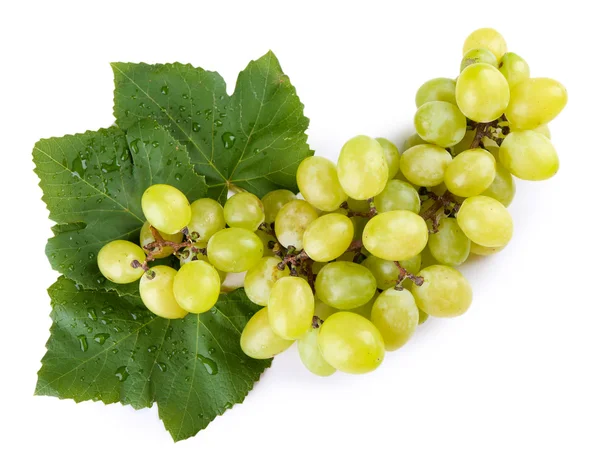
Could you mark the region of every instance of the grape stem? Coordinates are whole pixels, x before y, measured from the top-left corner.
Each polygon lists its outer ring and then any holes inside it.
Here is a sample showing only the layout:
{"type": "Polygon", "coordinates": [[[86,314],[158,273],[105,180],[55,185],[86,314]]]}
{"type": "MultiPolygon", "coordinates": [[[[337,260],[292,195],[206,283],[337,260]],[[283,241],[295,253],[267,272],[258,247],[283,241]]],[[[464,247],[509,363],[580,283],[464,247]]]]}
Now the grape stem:
{"type": "Polygon", "coordinates": [[[135,268],[141,268],[145,271],[149,271],[148,263],[155,260],[157,254],[161,253],[161,252],[164,247],[168,247],[172,248],[175,255],[179,256],[178,252],[182,249],[188,249],[194,253],[202,253],[206,256],[206,249],[197,248],[194,244],[194,240],[199,236],[194,231],[191,235],[186,227],[181,231],[184,235],[185,240],[180,243],[165,240],[160,234],[158,230],[152,226],[149,226],[150,230],[154,239],[154,241],[148,244],[143,247],[147,253],[146,259],[142,262],[135,260],[130,265],[135,268]]]}
{"type": "Polygon", "coordinates": [[[452,212],[457,212],[461,205],[454,199],[455,197],[448,189],[443,195],[439,196],[433,192],[429,191],[426,195],[435,200],[435,201],[430,207],[420,214],[423,220],[432,220],[433,232],[437,232],[437,229],[441,216],[438,215],[438,211],[443,208],[450,207],[452,212]]]}
{"type": "Polygon", "coordinates": [[[347,202],[343,202],[340,206],[340,208],[347,210],[347,216],[350,217],[356,216],[363,217],[369,219],[377,215],[377,210],[374,203],[374,198],[370,198],[366,200],[369,204],[369,210],[366,212],[354,211],[350,209],[347,202]]]}
{"type": "Polygon", "coordinates": [[[258,229],[275,238],[276,238],[276,236],[274,228],[274,223],[269,224],[265,222],[262,222],[258,228],[258,229]]]}
{"type": "Polygon", "coordinates": [[[320,319],[318,316],[314,315],[312,319],[312,328],[314,329],[318,329],[323,324],[324,320],[320,319]]]}
{"type": "Polygon", "coordinates": [[[422,286],[424,281],[423,277],[412,274],[403,267],[402,267],[398,261],[394,261],[395,264],[399,271],[398,279],[394,290],[403,290],[402,283],[405,279],[409,279],[418,286],[422,286]]]}

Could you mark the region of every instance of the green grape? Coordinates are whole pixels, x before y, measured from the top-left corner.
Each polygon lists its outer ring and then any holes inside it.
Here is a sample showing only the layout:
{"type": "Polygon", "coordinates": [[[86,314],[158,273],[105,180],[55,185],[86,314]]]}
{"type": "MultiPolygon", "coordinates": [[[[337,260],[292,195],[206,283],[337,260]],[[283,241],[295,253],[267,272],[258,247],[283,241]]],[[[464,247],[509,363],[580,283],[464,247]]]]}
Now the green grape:
{"type": "Polygon", "coordinates": [[[339,309],[352,309],[367,303],[375,293],[376,289],[376,280],[369,270],[363,266],[347,261],[337,261],[325,265],[318,273],[315,283],[315,287],[316,295],[324,302],[330,306],[339,309]]]}
{"type": "Polygon", "coordinates": [[[333,260],[343,254],[349,246],[353,239],[354,230],[352,221],[346,216],[335,213],[320,216],[309,225],[304,232],[303,239],[303,246],[305,251],[311,259],[320,262],[325,262],[333,260]]]}
{"type": "Polygon", "coordinates": [[[496,164],[496,172],[494,180],[490,186],[484,191],[481,194],[495,199],[507,207],[509,206],[513,199],[516,191],[515,181],[512,174],[498,161],[496,164]]]}
{"type": "Polygon", "coordinates": [[[499,65],[499,69],[506,79],[511,89],[512,88],[523,81],[529,79],[530,74],[530,70],[529,66],[525,60],[513,52],[508,52],[503,55],[499,65]]]}
{"type": "Polygon", "coordinates": [[[500,162],[515,176],[524,180],[529,180],[536,181],[549,179],[557,173],[559,168],[559,158],[550,140],[542,134],[532,131],[522,131],[520,132],[512,132],[505,138],[500,148],[499,155],[500,162]]]}
{"type": "Polygon", "coordinates": [[[368,201],[364,200],[355,200],[351,198],[348,198],[347,202],[348,206],[349,209],[356,212],[368,212],[370,208],[370,205],[368,201]]]}
{"type": "Polygon", "coordinates": [[[440,264],[439,263],[433,256],[428,246],[420,253],[421,259],[421,264],[420,269],[423,269],[432,265],[440,264]]]}
{"type": "Polygon", "coordinates": [[[292,340],[285,340],[274,333],[269,323],[268,312],[267,308],[262,308],[252,316],[243,329],[240,340],[241,350],[248,356],[255,359],[269,359],[289,348],[295,342],[292,340]]]}
{"type": "Polygon", "coordinates": [[[419,310],[416,305],[415,300],[410,291],[406,290],[399,291],[391,288],[382,292],[374,303],[371,313],[371,321],[381,333],[387,351],[393,351],[398,349],[404,345],[411,337],[417,328],[419,321],[419,310]]]}
{"type": "Polygon", "coordinates": [[[507,45],[502,35],[494,29],[490,28],[480,28],[471,33],[464,42],[463,49],[463,55],[467,54],[467,52],[473,49],[485,48],[491,51],[495,56],[498,62],[506,52],[507,48],[507,45]]]}
{"type": "Polygon", "coordinates": [[[452,266],[458,266],[465,262],[469,255],[471,242],[463,232],[454,218],[444,218],[440,223],[437,233],[430,234],[429,239],[428,246],[433,257],[441,264],[452,266]]]}
{"type": "Polygon", "coordinates": [[[176,319],[184,317],[189,313],[179,305],[176,300],[173,291],[174,279],[177,273],[176,269],[167,266],[161,265],[151,268],[145,275],[141,277],[139,285],[139,292],[141,300],[148,309],[157,316],[168,319],[176,319]]]}
{"type": "Polygon", "coordinates": [[[278,270],[278,265],[282,260],[275,257],[263,257],[259,262],[248,270],[244,279],[244,285],[245,293],[252,302],[261,306],[267,306],[269,298],[272,288],[276,281],[283,277],[289,276],[290,272],[286,265],[283,270],[278,270]]]}
{"type": "Polygon", "coordinates": [[[420,210],[421,204],[419,194],[411,184],[405,181],[394,179],[389,181],[383,191],[374,198],[375,208],[381,213],[396,210],[407,210],[418,214],[420,210]]]}
{"type": "Polygon", "coordinates": [[[356,240],[361,240],[364,229],[368,221],[368,219],[364,217],[354,216],[350,218],[350,219],[353,225],[353,235],[354,233],[353,239],[356,240]]]}
{"type": "MultiPolygon", "coordinates": [[[[210,263],[208,256],[200,252],[194,252],[191,250],[187,249],[181,252],[181,256],[179,257],[180,263],[180,267],[192,261],[198,260],[203,261],[210,263]]],[[[225,281],[227,274],[219,269],[215,268],[220,278],[221,285],[225,281]]],[[[207,242],[197,242],[193,245],[199,249],[207,249],[207,242]]]]}
{"type": "Polygon", "coordinates": [[[173,281],[173,294],[179,306],[189,312],[199,314],[207,311],[215,305],[219,297],[221,282],[220,276],[215,268],[205,261],[197,260],[184,264],[177,273],[173,281]]]}
{"type": "Polygon", "coordinates": [[[499,252],[505,248],[505,246],[497,247],[485,247],[477,244],[473,242],[471,242],[471,253],[476,255],[485,256],[491,255],[495,253],[499,252]]]}
{"type": "Polygon", "coordinates": [[[545,136],[546,138],[551,139],[551,133],[548,125],[544,124],[540,125],[533,129],[529,129],[523,130],[524,129],[519,129],[509,124],[510,131],[513,132],[517,132],[526,131],[528,130],[536,132],[545,136]]]}
{"type": "Polygon", "coordinates": [[[562,84],[555,80],[548,78],[532,78],[523,81],[512,88],[510,103],[506,109],[505,115],[511,126],[522,130],[533,129],[554,119],[562,110],[565,106],[568,98],[566,89],[562,84]]]}
{"type": "Polygon", "coordinates": [[[229,227],[243,228],[252,231],[256,231],[260,225],[265,221],[265,214],[262,202],[258,197],[251,193],[245,192],[240,192],[230,197],[226,202],[224,208],[224,215],[225,221],[229,227]]]}
{"type": "MultiPolygon", "coordinates": [[[[146,221],[143,225],[140,231],[140,245],[146,253],[152,252],[144,247],[156,241],[152,233],[149,222],[146,221]]],[[[156,250],[152,250],[153,257],[156,259],[166,258],[173,253],[173,248],[168,246],[164,246],[156,250]]],[[[163,233],[159,231],[159,235],[166,241],[177,243],[180,243],[183,239],[183,233],[169,234],[163,233]]]]}
{"type": "Polygon", "coordinates": [[[464,151],[471,149],[471,144],[473,143],[475,135],[475,130],[467,130],[464,137],[461,140],[461,141],[452,147],[452,151],[453,157],[464,151]]]}
{"type": "Polygon", "coordinates": [[[420,271],[418,275],[423,278],[423,283],[420,287],[415,284],[411,287],[411,291],[414,297],[417,307],[431,316],[436,317],[453,317],[461,315],[466,312],[470,305],[472,300],[472,291],[468,282],[458,270],[444,265],[432,265],[420,271]]]}
{"type": "Polygon", "coordinates": [[[429,314],[428,314],[420,309],[418,309],[419,315],[419,320],[418,324],[420,325],[427,321],[428,317],[429,319],[429,314]]]}
{"type": "Polygon", "coordinates": [[[374,303],[379,295],[377,291],[370,300],[366,303],[356,308],[352,308],[352,312],[366,318],[366,319],[370,320],[372,308],[374,303]]]}
{"type": "Polygon", "coordinates": [[[508,83],[502,74],[498,69],[491,65],[483,63],[471,65],[465,68],[457,79],[456,92],[456,97],[458,106],[463,114],[468,118],[477,122],[490,122],[500,117],[508,106],[511,94],[508,83]]]}
{"type": "Polygon", "coordinates": [[[225,228],[226,225],[223,208],[219,202],[209,198],[202,198],[191,203],[191,220],[188,225],[189,234],[198,233],[197,242],[208,242],[211,236],[217,232],[225,228]]]}
{"type": "MultiPolygon", "coordinates": [[[[394,261],[387,260],[371,255],[364,260],[361,264],[367,268],[372,273],[376,280],[377,288],[383,290],[394,287],[398,281],[399,271],[394,261]]],[[[399,262],[402,267],[411,273],[415,273],[419,271],[421,263],[421,255],[417,253],[417,255],[409,259],[399,262]]],[[[408,285],[411,280],[407,280],[404,282],[408,285]]]]}
{"type": "Polygon", "coordinates": [[[478,148],[470,149],[458,154],[447,167],[444,178],[444,182],[449,191],[457,196],[464,197],[476,196],[482,193],[493,183],[496,172],[496,161],[493,155],[484,149],[478,148]]]}
{"type": "Polygon", "coordinates": [[[259,262],[263,255],[263,244],[259,237],[254,233],[246,229],[240,228],[228,228],[218,232],[210,238],[207,247],[208,257],[211,264],[216,268],[225,272],[241,272],[246,271],[259,262]]]}
{"type": "Polygon", "coordinates": [[[414,116],[414,124],[417,132],[420,137],[429,142],[445,148],[456,144],[464,137],[466,130],[466,119],[457,106],[448,102],[434,101],[421,105],[414,116]]]}
{"type": "Polygon", "coordinates": [[[376,138],[375,140],[382,146],[384,154],[388,167],[388,180],[395,176],[399,169],[399,160],[400,154],[397,147],[390,141],[384,138],[376,138]]]}
{"type": "Polygon", "coordinates": [[[314,298],[312,290],[307,281],[302,278],[288,276],[290,277],[283,277],[276,281],[271,290],[268,301],[268,312],[269,322],[274,333],[282,338],[290,340],[295,340],[300,338],[311,328],[314,311],[314,298]]]}
{"type": "Polygon", "coordinates": [[[369,221],[364,229],[362,241],[366,249],[372,254],[380,258],[395,261],[407,260],[419,254],[427,244],[428,236],[428,228],[423,218],[412,212],[404,210],[398,210],[378,214],[369,221]]]}
{"type": "Polygon", "coordinates": [[[335,211],[348,197],[340,184],[337,173],[336,166],[331,161],[324,157],[312,156],[304,159],[299,166],[296,175],[298,187],[304,199],[318,209],[324,211],[335,211]]]}
{"type": "Polygon", "coordinates": [[[432,187],[443,182],[446,168],[452,160],[451,154],[443,148],[435,145],[427,144],[412,147],[404,152],[400,158],[400,170],[406,179],[413,184],[420,186],[432,187]]]}
{"type": "Polygon", "coordinates": [[[269,224],[275,222],[276,217],[281,207],[292,200],[296,199],[296,195],[291,191],[283,189],[279,189],[270,192],[263,196],[262,201],[265,214],[265,222],[269,224]]]}
{"type": "Polygon", "coordinates": [[[349,140],[343,146],[338,159],[337,172],[342,187],[348,196],[357,200],[364,200],[375,196],[383,190],[388,179],[389,173],[383,147],[374,139],[364,135],[360,135],[349,140]]]}
{"type": "Polygon", "coordinates": [[[97,258],[98,267],[103,276],[112,282],[119,284],[125,284],[133,282],[141,278],[144,272],[141,268],[134,268],[131,263],[136,260],[141,263],[145,261],[146,255],[143,249],[137,245],[131,242],[123,240],[114,240],[103,246],[99,252],[97,258]]]}
{"type": "Polygon", "coordinates": [[[332,366],[342,372],[354,374],[362,374],[375,370],[383,360],[385,352],[385,345],[380,332],[369,320],[355,313],[342,311],[332,315],[321,326],[318,337],[318,345],[325,360],[332,366]]]}
{"type": "Polygon", "coordinates": [[[333,314],[340,311],[339,310],[328,305],[318,298],[318,296],[315,296],[315,310],[314,315],[323,321],[333,314]]]}
{"type": "MultiPolygon", "coordinates": [[[[419,145],[427,144],[427,142],[420,137],[417,133],[414,133],[406,139],[403,145],[403,152],[404,152],[410,148],[419,145]]],[[[400,170],[399,173],[401,173],[400,170]]]]}
{"type": "Polygon", "coordinates": [[[454,80],[447,78],[436,78],[426,82],[418,89],[415,100],[417,108],[428,102],[435,101],[442,101],[456,104],[455,93],[455,88],[456,84],[454,80]]]}
{"type": "Polygon", "coordinates": [[[336,369],[326,362],[322,355],[318,345],[318,341],[319,329],[315,329],[311,328],[303,337],[298,340],[297,347],[300,358],[305,367],[311,372],[316,375],[326,377],[335,373],[336,369]]]}
{"type": "Polygon", "coordinates": [[[165,184],[153,185],[146,189],[142,197],[141,205],[144,215],[148,221],[153,227],[162,232],[168,234],[174,234],[179,232],[188,225],[191,219],[191,208],[189,202],[183,193],[176,188],[165,184]]]}
{"type": "Polygon", "coordinates": [[[466,199],[462,204],[456,218],[458,224],[467,237],[473,242],[486,247],[497,247],[504,246],[511,240],[513,229],[513,223],[511,215],[503,205],[495,199],[485,196],[474,196],[466,199]]]}
{"type": "Polygon", "coordinates": [[[461,72],[467,67],[474,64],[479,63],[485,63],[497,67],[498,63],[496,56],[489,50],[484,48],[476,48],[468,51],[463,57],[460,67],[461,72]]]}
{"type": "Polygon", "coordinates": [[[305,231],[309,224],[318,218],[318,213],[312,205],[305,201],[297,199],[287,203],[282,207],[277,215],[275,222],[275,231],[277,238],[281,245],[285,248],[292,246],[299,250],[303,249],[303,236],[305,231]]]}

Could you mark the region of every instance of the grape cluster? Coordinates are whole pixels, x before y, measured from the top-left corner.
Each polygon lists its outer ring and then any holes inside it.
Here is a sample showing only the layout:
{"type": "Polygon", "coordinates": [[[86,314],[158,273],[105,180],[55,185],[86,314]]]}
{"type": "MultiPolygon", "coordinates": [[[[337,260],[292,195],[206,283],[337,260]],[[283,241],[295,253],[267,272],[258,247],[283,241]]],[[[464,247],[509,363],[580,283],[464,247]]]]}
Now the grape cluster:
{"type": "Polygon", "coordinates": [[[297,341],[300,358],[309,371],[325,377],[339,371],[358,374],[372,371],[382,364],[385,352],[401,348],[428,317],[455,317],[467,312],[473,295],[466,278],[456,269],[472,255],[491,255],[507,245],[513,234],[513,221],[507,209],[515,194],[515,177],[527,180],[545,180],[556,174],[559,164],[547,125],[565,106],[568,94],[559,82],[546,78],[530,78],[528,64],[520,56],[507,51],[503,37],[493,29],[478,29],[466,39],[458,79],[437,78],[424,83],[416,94],[415,134],[408,139],[402,154],[390,140],[359,135],[344,143],[336,164],[317,155],[303,160],[296,171],[300,197],[287,190],[271,191],[261,198],[242,190],[231,196],[223,206],[208,197],[191,203],[177,188],[161,184],[148,187],[141,200],[146,221],[140,233],[140,245],[120,240],[108,243],[98,254],[98,266],[105,277],[118,284],[138,281],[141,300],[154,313],[169,320],[207,311],[216,304],[226,273],[245,272],[244,287],[249,300],[263,307],[249,320],[241,336],[241,349],[250,357],[264,360],[282,352],[297,341]],[[180,270],[150,262],[173,254],[180,259],[180,270]]]}

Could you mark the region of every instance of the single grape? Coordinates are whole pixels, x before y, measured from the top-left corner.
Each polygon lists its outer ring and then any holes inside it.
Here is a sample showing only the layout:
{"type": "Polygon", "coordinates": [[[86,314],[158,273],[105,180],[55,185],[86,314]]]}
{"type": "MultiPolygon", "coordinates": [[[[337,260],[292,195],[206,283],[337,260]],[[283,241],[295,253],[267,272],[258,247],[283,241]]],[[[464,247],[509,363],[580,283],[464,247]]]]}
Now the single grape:
{"type": "Polygon", "coordinates": [[[369,320],[355,313],[342,311],[332,315],[321,325],[318,337],[318,345],[325,360],[332,366],[340,371],[353,374],[362,374],[375,370],[383,360],[385,352],[385,345],[380,332],[369,320]]]}
{"type": "Polygon", "coordinates": [[[440,223],[437,233],[430,234],[429,239],[428,246],[433,257],[441,264],[452,266],[458,266],[465,262],[469,255],[471,242],[463,232],[454,218],[444,218],[440,223]]]}
{"type": "Polygon", "coordinates": [[[281,207],[292,200],[296,199],[296,195],[291,191],[283,189],[275,190],[268,193],[261,199],[265,214],[265,222],[269,224],[275,222],[276,217],[281,207]]]}
{"type": "Polygon", "coordinates": [[[520,132],[511,132],[503,142],[500,148],[499,155],[500,162],[515,176],[524,180],[531,180],[536,181],[549,179],[557,173],[559,168],[559,158],[550,140],[542,134],[532,131],[522,131],[520,132]]]}
{"type": "Polygon", "coordinates": [[[419,311],[417,307],[413,295],[407,289],[399,291],[391,288],[382,292],[374,303],[371,313],[371,321],[381,333],[387,351],[393,351],[399,349],[410,339],[417,327],[419,322],[419,311]]]}
{"type": "Polygon", "coordinates": [[[347,195],[353,199],[362,200],[374,197],[382,191],[388,179],[389,172],[383,148],[377,140],[361,134],[351,139],[344,144],[338,158],[337,171],[340,183],[347,195]]]}
{"type": "Polygon", "coordinates": [[[506,79],[510,87],[511,88],[528,79],[530,75],[530,70],[529,66],[525,60],[513,52],[508,52],[503,55],[499,65],[499,69],[506,79]]]}
{"type": "Polygon", "coordinates": [[[315,329],[311,328],[303,337],[298,340],[297,347],[300,358],[305,367],[314,374],[320,376],[330,376],[337,370],[326,362],[322,355],[318,345],[318,341],[319,329],[315,329]]]}
{"type": "Polygon", "coordinates": [[[352,221],[346,216],[335,213],[320,216],[309,225],[304,232],[303,239],[303,245],[304,249],[311,259],[321,262],[325,262],[333,260],[343,254],[349,246],[353,239],[354,230],[352,221]]]}
{"type": "Polygon", "coordinates": [[[451,148],[453,157],[464,151],[471,149],[471,144],[473,143],[475,135],[475,130],[467,130],[464,137],[462,138],[460,142],[455,145],[451,148]]]}
{"type": "Polygon", "coordinates": [[[221,282],[220,276],[215,268],[205,261],[197,260],[187,263],[181,267],[175,276],[173,283],[173,294],[179,306],[189,312],[199,314],[207,311],[215,305],[219,297],[221,282]]]}
{"type": "Polygon", "coordinates": [[[295,342],[292,340],[285,340],[274,333],[269,323],[268,312],[267,308],[262,308],[252,316],[243,329],[240,340],[241,349],[248,356],[255,359],[269,359],[289,348],[295,342]]]}
{"type": "Polygon", "coordinates": [[[325,265],[319,272],[316,279],[315,284],[316,295],[324,302],[330,306],[340,309],[352,309],[367,303],[375,293],[376,289],[376,280],[369,270],[363,266],[347,261],[337,261],[325,265]]]}
{"type": "Polygon", "coordinates": [[[224,208],[224,214],[225,222],[231,227],[243,228],[252,231],[256,231],[260,225],[265,221],[265,214],[262,202],[258,197],[251,193],[245,192],[241,192],[233,195],[226,202],[224,208]]]}
{"type": "Polygon", "coordinates": [[[384,154],[388,167],[388,180],[392,179],[395,176],[399,169],[399,160],[400,154],[398,148],[390,141],[384,138],[376,138],[375,140],[382,146],[384,154]]]}
{"type": "Polygon", "coordinates": [[[318,209],[324,211],[335,211],[348,197],[342,188],[339,181],[335,164],[326,158],[316,156],[312,156],[304,159],[299,166],[296,175],[298,187],[304,199],[318,209]]]}
{"type": "Polygon", "coordinates": [[[305,201],[297,199],[289,202],[282,207],[277,215],[275,222],[275,231],[278,240],[284,248],[292,246],[299,250],[303,249],[303,236],[308,225],[318,218],[318,213],[312,205],[305,201]]]}
{"type": "Polygon", "coordinates": [[[456,144],[464,137],[466,130],[466,118],[455,104],[439,101],[432,101],[420,106],[415,115],[414,120],[415,129],[420,137],[429,142],[445,148],[456,144]]]}
{"type": "Polygon", "coordinates": [[[498,161],[496,164],[496,172],[494,180],[490,186],[484,191],[481,194],[495,199],[507,207],[509,206],[513,199],[516,191],[516,185],[512,174],[498,161]]]}
{"type": "Polygon", "coordinates": [[[254,233],[246,229],[240,228],[227,228],[218,232],[211,237],[207,246],[208,257],[211,264],[216,268],[225,272],[241,272],[246,271],[259,262],[263,255],[263,244],[259,237],[254,233]]]}
{"type": "Polygon", "coordinates": [[[459,226],[468,238],[472,241],[480,245],[487,247],[499,247],[504,246],[511,240],[513,229],[513,223],[511,215],[501,203],[492,198],[485,196],[474,196],[466,199],[462,204],[456,218],[459,226]]]}
{"type": "Polygon", "coordinates": [[[141,205],[144,215],[150,224],[158,230],[167,234],[174,234],[179,232],[188,225],[191,219],[191,208],[189,202],[183,193],[176,188],[172,186],[164,184],[153,185],[146,189],[142,197],[141,205]]]}
{"type": "Polygon", "coordinates": [[[435,101],[442,101],[456,104],[455,93],[456,82],[454,80],[447,78],[436,78],[426,82],[418,89],[415,100],[417,108],[428,102],[435,101]]]}
{"type": "Polygon", "coordinates": [[[348,198],[347,202],[348,206],[349,209],[356,212],[368,212],[370,208],[370,205],[368,201],[364,200],[355,200],[351,198],[348,198]]]}
{"type": "Polygon", "coordinates": [[[198,237],[196,239],[197,242],[208,242],[211,236],[217,232],[225,228],[226,225],[223,208],[219,202],[209,198],[203,198],[192,202],[191,207],[192,215],[188,227],[189,234],[197,233],[198,237]]]}
{"type": "Polygon", "coordinates": [[[403,149],[402,151],[404,152],[410,148],[419,145],[427,144],[427,142],[423,139],[416,133],[414,133],[406,139],[403,145],[403,149]]]}
{"type": "Polygon", "coordinates": [[[405,181],[394,179],[389,181],[383,191],[374,198],[375,206],[379,213],[388,212],[394,210],[406,210],[419,214],[421,206],[419,194],[411,184],[405,181]]]}
{"type": "Polygon", "coordinates": [[[497,247],[485,247],[477,244],[473,242],[471,242],[471,253],[476,255],[485,256],[491,255],[499,252],[505,248],[505,246],[497,247]]]}
{"type": "MultiPolygon", "coordinates": [[[[156,241],[153,236],[149,222],[146,221],[143,225],[140,231],[140,245],[146,253],[152,252],[144,247],[156,241]]],[[[164,246],[159,249],[152,250],[153,258],[158,259],[167,257],[173,253],[173,248],[168,246],[164,246]]],[[[163,233],[159,231],[159,235],[166,241],[177,243],[180,243],[183,239],[183,233],[180,232],[172,235],[170,234],[163,233]]]]}
{"type": "Polygon", "coordinates": [[[144,304],[151,312],[160,317],[168,319],[176,319],[184,317],[189,313],[179,305],[176,300],[173,291],[174,279],[177,273],[176,269],[167,266],[162,265],[154,267],[141,277],[139,287],[140,298],[144,304]]]}
{"type": "Polygon", "coordinates": [[[318,317],[319,319],[323,321],[333,314],[340,311],[339,310],[328,305],[318,298],[318,296],[315,296],[315,310],[314,315],[318,317]]]}
{"type": "Polygon", "coordinates": [[[314,311],[314,297],[310,286],[307,281],[302,278],[288,276],[290,277],[283,277],[276,281],[271,290],[268,302],[268,312],[269,322],[274,333],[282,338],[290,340],[295,340],[300,338],[311,328],[314,311]]]}
{"type": "Polygon", "coordinates": [[[428,317],[429,319],[429,314],[428,314],[420,309],[418,309],[419,315],[419,320],[418,324],[420,325],[427,321],[428,317]]]}
{"type": "Polygon", "coordinates": [[[480,194],[486,190],[493,182],[496,174],[496,161],[493,155],[484,149],[480,148],[470,149],[458,154],[451,162],[445,171],[444,182],[449,191],[457,196],[464,197],[475,196],[480,194]]]}
{"type": "Polygon", "coordinates": [[[480,28],[471,33],[464,42],[463,49],[463,55],[467,54],[470,50],[484,48],[490,50],[495,56],[498,62],[506,52],[507,48],[507,45],[502,35],[494,29],[490,28],[480,28]]]}
{"type": "Polygon", "coordinates": [[[353,225],[353,235],[354,233],[353,239],[356,240],[361,240],[364,229],[368,221],[368,219],[364,217],[356,216],[354,216],[350,218],[350,219],[353,225]]]}
{"type": "MultiPolygon", "coordinates": [[[[394,261],[387,260],[371,255],[366,258],[361,264],[367,268],[372,273],[376,280],[377,288],[385,290],[396,286],[399,274],[399,270],[394,261]]],[[[411,273],[416,273],[419,271],[421,263],[421,255],[419,254],[411,258],[400,262],[399,263],[402,267],[411,273]]],[[[408,285],[411,281],[407,279],[403,283],[403,285],[408,285]]]]}
{"type": "Polygon", "coordinates": [[[353,308],[351,312],[352,312],[366,318],[366,319],[370,320],[371,316],[371,312],[373,307],[374,302],[375,302],[379,295],[377,291],[370,300],[366,303],[356,308],[353,308]]]}
{"type": "Polygon", "coordinates": [[[372,254],[380,258],[395,261],[407,260],[419,254],[427,244],[428,236],[428,228],[422,217],[412,212],[404,210],[398,210],[378,214],[369,221],[364,229],[362,241],[366,249],[372,254]]]}
{"type": "Polygon", "coordinates": [[[452,160],[451,154],[443,148],[435,145],[427,144],[412,147],[404,152],[400,158],[400,170],[407,180],[416,185],[430,187],[437,185],[443,182],[446,168],[452,160]]]}
{"type": "Polygon", "coordinates": [[[566,89],[562,84],[555,80],[548,78],[532,78],[523,81],[512,88],[510,103],[506,109],[505,115],[511,126],[521,130],[533,129],[552,120],[560,113],[567,103],[568,98],[566,89]]]}
{"type": "Polygon", "coordinates": [[[500,117],[509,105],[509,100],[511,95],[508,83],[502,74],[498,69],[491,65],[483,63],[478,63],[466,67],[461,73],[457,80],[456,89],[456,98],[458,106],[463,114],[468,118],[477,122],[490,122],[500,117]]]}
{"type": "Polygon", "coordinates": [[[421,264],[420,269],[423,269],[432,265],[436,265],[440,263],[433,257],[433,256],[428,246],[420,253],[421,259],[421,264]]]}
{"type": "Polygon", "coordinates": [[[244,285],[245,293],[252,302],[261,306],[267,306],[269,298],[272,288],[276,281],[283,277],[289,276],[290,272],[286,265],[283,270],[278,270],[278,265],[282,260],[276,257],[263,257],[258,263],[248,270],[244,279],[244,285]]]}
{"type": "Polygon", "coordinates": [[[132,263],[135,260],[142,263],[146,260],[146,255],[143,249],[137,245],[129,241],[121,240],[115,240],[108,243],[101,248],[97,257],[97,261],[99,269],[103,276],[112,282],[119,284],[125,284],[133,282],[140,279],[144,272],[142,268],[133,268],[132,263]]]}
{"type": "Polygon", "coordinates": [[[460,67],[460,72],[470,65],[478,63],[485,63],[497,67],[498,63],[496,56],[489,50],[484,48],[476,48],[468,51],[463,57],[460,67]]]}
{"type": "Polygon", "coordinates": [[[423,278],[423,283],[420,287],[415,284],[410,288],[416,302],[417,307],[431,316],[438,317],[453,317],[461,315],[467,311],[472,301],[472,291],[468,282],[458,270],[444,265],[432,265],[420,271],[418,275],[423,278]]]}

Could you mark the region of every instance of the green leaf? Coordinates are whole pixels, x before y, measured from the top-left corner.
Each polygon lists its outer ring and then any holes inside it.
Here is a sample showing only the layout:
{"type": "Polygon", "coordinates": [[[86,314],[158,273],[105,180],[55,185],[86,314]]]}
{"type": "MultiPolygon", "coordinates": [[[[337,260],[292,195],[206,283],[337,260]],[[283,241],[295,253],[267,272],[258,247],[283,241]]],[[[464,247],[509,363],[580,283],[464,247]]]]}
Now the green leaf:
{"type": "Polygon", "coordinates": [[[114,111],[117,123],[123,129],[127,129],[141,119],[151,118],[166,126],[173,135],[187,147],[196,171],[206,177],[210,196],[223,202],[226,198],[228,187],[239,187],[261,196],[274,189],[283,188],[297,191],[295,175],[298,164],[306,157],[313,154],[308,145],[305,132],[309,121],[303,114],[303,107],[288,77],[283,72],[275,55],[271,52],[251,63],[240,73],[233,96],[227,95],[225,83],[219,74],[179,63],[163,65],[113,63],[115,79],[115,102],[114,111]]]}
{"type": "Polygon", "coordinates": [[[137,409],[151,406],[156,401],[161,419],[175,441],[193,436],[235,403],[241,403],[264,369],[270,365],[270,360],[253,360],[244,355],[239,346],[240,334],[248,318],[255,311],[241,289],[221,296],[216,306],[208,312],[200,315],[192,314],[181,320],[168,320],[152,315],[143,305],[137,295],[121,296],[111,291],[91,291],[82,289],[71,280],[61,277],[49,290],[52,303],[52,320],[51,334],[38,376],[36,394],[70,398],[77,402],[88,400],[128,404],[137,409]]]}
{"type": "Polygon", "coordinates": [[[137,240],[144,218],[141,208],[141,196],[147,187],[156,183],[166,183],[175,186],[184,192],[191,201],[207,194],[204,178],[195,173],[185,148],[168,134],[166,130],[151,120],[144,120],[130,127],[126,135],[117,127],[71,136],[41,140],[36,144],[33,154],[40,185],[44,193],[43,198],[50,212],[50,218],[59,224],[52,229],[55,235],[48,241],[46,252],[53,268],[86,288],[102,287],[116,289],[123,293],[133,293],[138,290],[135,284],[120,286],[109,282],[100,274],[96,262],[96,255],[103,245],[115,239],[137,240]]]}

